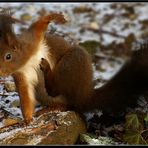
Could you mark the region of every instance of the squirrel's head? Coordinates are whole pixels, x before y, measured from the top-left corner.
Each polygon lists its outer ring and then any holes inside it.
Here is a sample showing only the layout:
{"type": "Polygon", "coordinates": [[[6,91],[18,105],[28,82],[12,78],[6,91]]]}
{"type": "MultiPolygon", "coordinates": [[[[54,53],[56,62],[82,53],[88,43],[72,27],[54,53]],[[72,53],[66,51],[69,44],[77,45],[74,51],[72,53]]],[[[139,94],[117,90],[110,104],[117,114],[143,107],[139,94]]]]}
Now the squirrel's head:
{"type": "Polygon", "coordinates": [[[22,22],[12,17],[10,14],[6,13],[0,13],[0,76],[7,76],[12,74],[18,70],[27,63],[28,60],[34,55],[35,55],[38,50],[38,47],[42,40],[44,40],[44,34],[47,29],[48,25],[51,21],[53,21],[57,23],[64,23],[66,22],[63,15],[58,13],[50,13],[49,15],[41,17],[35,22],[27,29],[19,35],[16,35],[14,31],[13,30],[13,24],[16,22],[22,22]]]}
{"type": "Polygon", "coordinates": [[[16,67],[15,63],[18,56],[18,54],[16,54],[17,49],[21,48],[20,47],[20,44],[15,33],[14,32],[13,28],[13,24],[17,22],[22,22],[17,19],[12,17],[12,16],[9,10],[3,9],[0,12],[0,76],[6,76],[12,73],[12,71],[15,71],[16,67]]]}

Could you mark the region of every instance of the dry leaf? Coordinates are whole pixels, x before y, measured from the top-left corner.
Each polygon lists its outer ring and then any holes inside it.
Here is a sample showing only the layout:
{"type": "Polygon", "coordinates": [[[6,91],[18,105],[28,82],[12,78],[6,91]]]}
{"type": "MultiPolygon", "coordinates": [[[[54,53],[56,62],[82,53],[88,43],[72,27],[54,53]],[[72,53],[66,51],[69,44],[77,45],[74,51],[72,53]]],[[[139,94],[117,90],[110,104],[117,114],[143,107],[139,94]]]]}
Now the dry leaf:
{"type": "Polygon", "coordinates": [[[18,123],[19,121],[15,119],[9,118],[5,119],[3,121],[4,126],[8,126],[18,123]]]}

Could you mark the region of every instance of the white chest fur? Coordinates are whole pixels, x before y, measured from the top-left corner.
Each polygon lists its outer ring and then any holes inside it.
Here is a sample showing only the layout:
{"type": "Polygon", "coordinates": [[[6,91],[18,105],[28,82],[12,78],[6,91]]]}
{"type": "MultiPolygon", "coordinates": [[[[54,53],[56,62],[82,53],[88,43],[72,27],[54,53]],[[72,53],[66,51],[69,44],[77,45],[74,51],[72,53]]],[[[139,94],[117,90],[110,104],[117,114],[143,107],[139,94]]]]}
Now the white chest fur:
{"type": "Polygon", "coordinates": [[[28,89],[29,95],[33,102],[36,102],[35,99],[36,98],[35,93],[35,86],[39,84],[39,79],[38,77],[40,72],[41,74],[40,66],[41,58],[45,58],[47,59],[48,52],[49,48],[48,50],[49,47],[46,46],[42,43],[41,43],[38,48],[38,50],[36,54],[32,56],[26,64],[20,69],[19,68],[19,72],[20,72],[24,75],[26,82],[27,86],[28,84],[28,89]]]}
{"type": "Polygon", "coordinates": [[[49,50],[47,46],[42,43],[41,42],[38,48],[38,50],[35,55],[33,55],[25,65],[20,69],[19,68],[19,72],[22,72],[24,75],[25,73],[25,75],[30,82],[35,83],[36,83],[38,79],[37,78],[37,73],[40,68],[41,57],[42,58],[47,58],[48,53],[48,49],[49,50]]]}

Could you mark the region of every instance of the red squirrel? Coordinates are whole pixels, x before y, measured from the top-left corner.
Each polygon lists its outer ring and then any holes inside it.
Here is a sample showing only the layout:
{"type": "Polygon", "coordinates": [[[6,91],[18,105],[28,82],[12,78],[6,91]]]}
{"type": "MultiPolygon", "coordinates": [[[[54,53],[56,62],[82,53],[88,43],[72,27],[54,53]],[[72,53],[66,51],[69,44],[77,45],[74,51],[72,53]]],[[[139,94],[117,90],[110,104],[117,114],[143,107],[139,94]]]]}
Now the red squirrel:
{"type": "Polygon", "coordinates": [[[32,119],[36,102],[36,100],[40,101],[42,103],[48,104],[48,99],[50,102],[50,97],[47,93],[44,84],[44,80],[43,73],[40,68],[40,63],[42,58],[44,58],[48,57],[48,51],[49,49],[44,42],[44,33],[50,21],[53,21],[57,23],[64,23],[65,21],[64,16],[60,14],[54,13],[52,13],[40,19],[34,23],[27,29],[22,33],[18,35],[17,36],[13,30],[13,23],[15,23],[17,19],[13,18],[10,14],[6,13],[0,13],[0,37],[1,35],[0,42],[0,76],[5,76],[12,75],[13,77],[19,94],[22,113],[26,123],[29,123],[32,119]]]}
{"type": "MultiPolygon", "coordinates": [[[[125,108],[126,104],[136,102],[134,96],[141,93],[147,89],[148,77],[147,67],[148,68],[147,58],[148,52],[146,48],[138,51],[134,51],[132,56],[116,75],[106,84],[102,87],[94,90],[93,85],[93,75],[91,58],[87,51],[78,45],[68,43],[61,37],[54,35],[46,34],[49,21],[61,22],[65,22],[64,16],[54,13],[40,18],[36,21],[24,32],[17,36],[12,29],[12,22],[4,22],[0,27],[1,31],[0,50],[0,76],[12,75],[14,77],[15,83],[19,93],[22,113],[26,123],[29,123],[32,119],[36,100],[46,105],[54,105],[59,104],[67,106],[79,112],[83,112],[95,109],[110,109],[114,111],[118,111],[125,108]],[[3,28],[9,29],[7,33],[3,28]]],[[[0,17],[0,22],[3,22],[3,18],[0,17]]],[[[8,18],[12,19],[12,16],[7,16],[8,18]]]]}

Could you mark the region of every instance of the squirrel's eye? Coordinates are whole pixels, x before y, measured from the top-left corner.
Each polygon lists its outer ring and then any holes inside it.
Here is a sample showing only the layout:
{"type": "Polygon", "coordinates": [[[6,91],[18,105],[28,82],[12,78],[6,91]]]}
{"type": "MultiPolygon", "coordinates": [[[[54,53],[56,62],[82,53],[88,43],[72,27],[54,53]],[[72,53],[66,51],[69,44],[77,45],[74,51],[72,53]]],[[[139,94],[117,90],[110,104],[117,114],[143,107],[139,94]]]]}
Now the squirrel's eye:
{"type": "Polygon", "coordinates": [[[7,61],[11,61],[12,57],[13,56],[9,53],[6,53],[4,58],[6,62],[7,61]]]}

